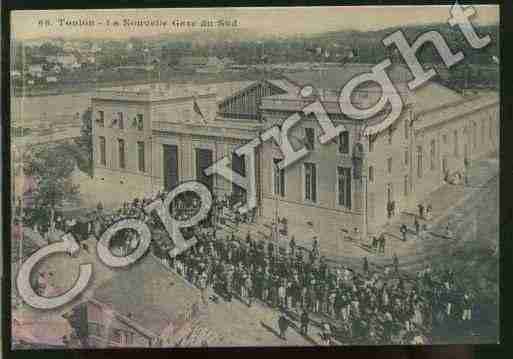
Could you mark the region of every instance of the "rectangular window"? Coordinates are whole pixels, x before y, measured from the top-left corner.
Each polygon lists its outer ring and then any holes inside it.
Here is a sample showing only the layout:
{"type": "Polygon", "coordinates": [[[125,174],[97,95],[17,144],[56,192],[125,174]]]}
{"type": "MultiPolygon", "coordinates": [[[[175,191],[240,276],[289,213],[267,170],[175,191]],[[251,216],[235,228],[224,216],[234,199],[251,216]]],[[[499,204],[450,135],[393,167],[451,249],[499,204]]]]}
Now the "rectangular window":
{"type": "Polygon", "coordinates": [[[118,112],[118,121],[119,129],[124,129],[124,123],[123,112],[118,112]]]}
{"type": "Polygon", "coordinates": [[[459,156],[458,141],[458,131],[456,130],[453,131],[454,143],[454,156],[457,157],[459,156]]]}
{"type": "Polygon", "coordinates": [[[417,148],[417,174],[418,178],[422,178],[423,173],[422,154],[422,148],[423,147],[419,146],[417,148]]]}
{"type": "Polygon", "coordinates": [[[408,166],[409,160],[409,151],[407,150],[405,150],[404,155],[404,163],[407,167],[408,166]]]}
{"type": "Polygon", "coordinates": [[[447,144],[447,139],[448,141],[447,137],[447,134],[443,134],[442,137],[443,144],[447,144]]]}
{"type": "Polygon", "coordinates": [[[137,114],[137,129],[140,131],[142,131],[144,128],[143,115],[141,114],[137,114]]]}
{"type": "Polygon", "coordinates": [[[345,154],[349,153],[349,132],[347,131],[341,131],[343,132],[339,133],[339,153],[341,153],[345,154]]]}
{"type": "Polygon", "coordinates": [[[166,191],[170,191],[178,185],[179,181],[179,168],[178,159],[179,155],[178,150],[178,146],[174,145],[162,145],[163,159],[162,167],[163,165],[164,183],[164,188],[166,191]]]}
{"type": "Polygon", "coordinates": [[[117,343],[121,343],[122,339],[121,331],[117,329],[113,329],[111,336],[111,341],[117,343]]]}
{"type": "Polygon", "coordinates": [[[337,167],[337,174],[338,196],[338,205],[343,206],[349,209],[351,208],[351,168],[347,167],[337,167]]]}
{"type": "Polygon", "coordinates": [[[195,148],[196,156],[196,180],[202,183],[213,193],[214,185],[213,176],[208,176],[205,174],[205,170],[212,165],[213,161],[213,151],[210,149],[195,148]]]}
{"type": "MultiPolygon", "coordinates": [[[[232,170],[236,173],[244,177],[246,174],[245,155],[237,156],[235,152],[232,152],[232,170]]],[[[235,183],[233,183],[232,188],[232,192],[237,201],[246,202],[246,190],[235,183]]]]}
{"type": "Polygon", "coordinates": [[[374,143],[375,139],[371,134],[369,137],[369,152],[373,152],[374,148],[374,143]]]}
{"type": "Polygon", "coordinates": [[[273,169],[274,192],[274,194],[281,197],[285,196],[285,173],[284,169],[279,169],[278,164],[278,163],[282,161],[281,159],[274,158],[273,161],[274,166],[273,169]]]}
{"type": "Polygon", "coordinates": [[[135,333],[130,332],[126,332],[126,337],[125,335],[126,340],[126,344],[130,344],[129,345],[133,344],[134,334],[135,333]]]}
{"type": "Polygon", "coordinates": [[[106,166],[106,141],[105,137],[101,136],[103,137],[99,137],[99,144],[100,164],[104,166],[106,166]]]}
{"type": "Polygon", "coordinates": [[[119,163],[119,168],[124,169],[125,169],[126,165],[125,150],[125,141],[122,139],[118,139],[118,149],[119,155],[118,153],[119,163]]]}
{"type": "Polygon", "coordinates": [[[409,138],[409,121],[408,119],[404,119],[404,136],[406,140],[409,138]]]}
{"type": "Polygon", "coordinates": [[[307,150],[313,150],[314,148],[315,133],[314,128],[305,128],[305,146],[307,150]]]}
{"type": "Polygon", "coordinates": [[[98,124],[100,127],[104,127],[105,123],[105,120],[104,111],[100,111],[102,110],[98,111],[98,116],[96,120],[98,124]]]}
{"type": "Polygon", "coordinates": [[[140,142],[137,142],[138,164],[138,170],[141,172],[145,172],[145,143],[142,141],[138,141],[140,142]]]}
{"type": "Polygon", "coordinates": [[[408,188],[409,190],[408,183],[408,175],[405,175],[404,180],[404,196],[408,196],[408,188]]]}
{"type": "Polygon", "coordinates": [[[391,145],[392,143],[393,132],[392,128],[389,128],[388,131],[388,144],[391,145]]]}
{"type": "Polygon", "coordinates": [[[374,180],[374,170],[373,166],[370,166],[369,168],[369,172],[368,176],[369,178],[369,182],[373,182],[374,180]]]}
{"type": "Polygon", "coordinates": [[[387,170],[390,175],[392,172],[392,158],[388,158],[387,161],[387,170]]]}
{"type": "Polygon", "coordinates": [[[436,153],[435,140],[431,140],[430,145],[430,169],[433,170],[435,169],[435,165],[436,161],[435,162],[436,157],[436,153]]]}
{"type": "Polygon", "coordinates": [[[312,163],[304,163],[305,179],[305,199],[312,202],[316,202],[317,198],[317,186],[316,181],[317,183],[316,174],[316,165],[312,163]]]}

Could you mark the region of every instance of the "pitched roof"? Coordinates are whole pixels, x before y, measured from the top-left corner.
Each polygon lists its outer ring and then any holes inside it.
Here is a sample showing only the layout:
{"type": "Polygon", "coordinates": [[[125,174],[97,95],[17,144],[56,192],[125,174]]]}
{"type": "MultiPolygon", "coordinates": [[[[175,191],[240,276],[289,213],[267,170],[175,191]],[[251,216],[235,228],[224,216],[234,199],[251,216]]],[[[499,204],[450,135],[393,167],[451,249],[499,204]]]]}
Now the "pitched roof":
{"type": "Polygon", "coordinates": [[[246,91],[253,87],[266,82],[288,93],[296,95],[298,94],[299,88],[294,84],[286,79],[267,79],[262,81],[243,81],[214,84],[212,84],[217,86],[225,84],[225,87],[229,85],[228,91],[222,92],[218,91],[218,99],[220,103],[222,103],[228,100],[237,96],[241,93],[246,91]]]}
{"type": "Polygon", "coordinates": [[[292,93],[297,94],[300,89],[297,85],[291,82],[288,79],[284,78],[282,79],[273,79],[265,80],[268,82],[272,84],[277,87],[281,88],[282,89],[288,93],[292,93]]]}
{"type": "MultiPolygon", "coordinates": [[[[370,72],[375,64],[369,64],[351,63],[343,66],[335,67],[330,67],[320,70],[315,70],[301,71],[289,73],[285,76],[287,79],[299,85],[312,85],[316,88],[331,89],[340,89],[353,78],[359,75],[370,72]]],[[[394,64],[385,70],[393,83],[400,83],[407,82],[413,79],[413,77],[407,68],[401,65],[394,64]]]]}
{"type": "Polygon", "coordinates": [[[165,268],[158,260],[148,253],[145,257],[128,269],[120,270],[118,274],[98,287],[94,292],[93,299],[109,306],[115,311],[125,316],[131,314],[130,318],[144,328],[159,334],[171,323],[177,320],[180,314],[184,313],[198,296],[197,290],[187,284],[175,274],[165,268]]]}

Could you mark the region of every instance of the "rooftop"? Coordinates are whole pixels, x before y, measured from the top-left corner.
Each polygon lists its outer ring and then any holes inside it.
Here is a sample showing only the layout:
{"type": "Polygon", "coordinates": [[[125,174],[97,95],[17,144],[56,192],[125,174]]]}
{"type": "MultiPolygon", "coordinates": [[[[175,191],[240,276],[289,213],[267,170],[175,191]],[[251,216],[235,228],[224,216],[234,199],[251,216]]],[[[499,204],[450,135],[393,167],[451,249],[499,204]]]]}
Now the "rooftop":
{"type": "Polygon", "coordinates": [[[150,253],[129,268],[118,271],[117,275],[106,281],[94,291],[93,299],[109,306],[115,311],[130,318],[144,328],[159,334],[172,322],[189,307],[198,296],[197,290],[185,284],[183,280],[167,269],[154,257],[150,253]]]}
{"type": "Polygon", "coordinates": [[[232,94],[253,83],[253,81],[233,81],[231,82],[225,82],[204,84],[180,83],[157,83],[118,87],[104,88],[100,89],[93,95],[93,99],[108,99],[142,101],[157,101],[170,99],[187,98],[197,96],[215,96],[218,101],[232,94]]]}
{"type": "MultiPolygon", "coordinates": [[[[359,75],[370,72],[375,64],[349,63],[343,66],[329,67],[313,71],[314,70],[292,72],[285,75],[287,79],[299,86],[308,84],[312,85],[316,88],[327,89],[340,89],[353,78],[359,75]]],[[[402,83],[407,82],[413,79],[412,75],[405,66],[395,64],[386,69],[386,71],[393,83],[402,83]]]]}
{"type": "Polygon", "coordinates": [[[499,102],[499,97],[497,93],[490,93],[482,95],[477,95],[473,97],[463,97],[459,102],[450,104],[442,105],[430,110],[427,110],[419,114],[414,123],[416,129],[426,128],[454,118],[473,113],[484,108],[497,105],[499,102]]]}

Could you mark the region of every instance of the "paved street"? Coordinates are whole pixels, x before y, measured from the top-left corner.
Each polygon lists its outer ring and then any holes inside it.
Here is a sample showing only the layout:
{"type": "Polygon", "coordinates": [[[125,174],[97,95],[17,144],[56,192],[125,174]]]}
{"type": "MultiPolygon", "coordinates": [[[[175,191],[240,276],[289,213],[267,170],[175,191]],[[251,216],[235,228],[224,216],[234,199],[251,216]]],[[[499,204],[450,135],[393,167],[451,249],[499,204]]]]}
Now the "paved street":
{"type": "Polygon", "coordinates": [[[399,259],[399,265],[402,270],[412,274],[426,267],[432,260],[441,254],[448,254],[456,251],[459,245],[470,242],[475,242],[494,249],[498,242],[499,217],[498,212],[498,161],[494,159],[483,159],[474,163],[469,172],[469,185],[444,185],[434,192],[424,200],[433,205],[433,220],[419,222],[427,225],[427,233],[420,239],[416,236],[414,226],[414,216],[417,212],[413,208],[405,211],[384,228],[387,240],[385,254],[377,254],[370,250],[369,243],[361,243],[347,242],[346,256],[332,259],[335,261],[355,266],[357,270],[361,270],[362,257],[367,256],[371,265],[380,267],[392,264],[392,257],[395,252],[399,259]],[[408,226],[407,242],[402,242],[399,228],[402,223],[408,226]],[[451,240],[445,237],[446,227],[448,223],[455,237],[451,240]]]}
{"type": "Polygon", "coordinates": [[[222,300],[217,304],[210,302],[204,319],[208,326],[214,330],[223,337],[222,343],[213,343],[208,345],[251,346],[279,346],[316,345],[319,339],[318,329],[312,326],[310,329],[312,338],[307,338],[299,334],[299,330],[292,325],[287,331],[285,341],[279,337],[278,320],[279,315],[278,311],[262,304],[257,302],[250,307],[235,298],[232,302],[226,302],[222,300]]]}

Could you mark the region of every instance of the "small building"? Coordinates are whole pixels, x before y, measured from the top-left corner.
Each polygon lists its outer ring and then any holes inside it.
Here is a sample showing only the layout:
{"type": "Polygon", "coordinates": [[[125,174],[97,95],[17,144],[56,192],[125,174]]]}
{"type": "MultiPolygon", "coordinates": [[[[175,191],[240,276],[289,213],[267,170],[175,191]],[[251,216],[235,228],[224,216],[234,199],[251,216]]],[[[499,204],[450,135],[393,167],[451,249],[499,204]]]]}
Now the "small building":
{"type": "Polygon", "coordinates": [[[63,54],[59,55],[55,55],[47,56],[45,60],[49,63],[59,64],[64,68],[70,70],[74,68],[75,65],[76,67],[77,62],[77,58],[72,54],[63,54]]]}
{"type": "Polygon", "coordinates": [[[47,76],[46,79],[46,83],[56,83],[58,82],[58,78],[55,76],[47,76]]]}
{"type": "Polygon", "coordinates": [[[43,68],[43,64],[30,64],[28,68],[28,72],[32,77],[39,78],[43,77],[44,70],[43,68]]]}
{"type": "Polygon", "coordinates": [[[120,347],[173,347],[182,328],[196,318],[199,296],[197,289],[189,285],[181,278],[169,270],[149,252],[145,257],[129,268],[122,269],[112,279],[105,282],[94,291],[93,297],[86,302],[83,317],[87,327],[86,331],[89,347],[99,348],[120,347]],[[134,283],[138,283],[135,290],[134,283]]]}

